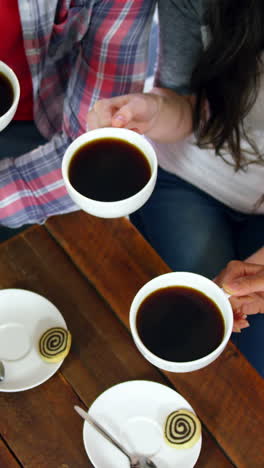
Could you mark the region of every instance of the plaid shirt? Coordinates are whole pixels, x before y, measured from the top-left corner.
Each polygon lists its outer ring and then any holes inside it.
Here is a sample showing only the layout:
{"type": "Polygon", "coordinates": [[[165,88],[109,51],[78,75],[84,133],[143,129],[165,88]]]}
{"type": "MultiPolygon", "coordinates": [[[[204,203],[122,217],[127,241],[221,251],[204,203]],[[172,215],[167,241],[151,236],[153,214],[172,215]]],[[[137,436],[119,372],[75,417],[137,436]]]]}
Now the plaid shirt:
{"type": "Polygon", "coordinates": [[[61,161],[65,150],[71,141],[86,130],[86,116],[89,108],[100,98],[142,91],[145,78],[150,30],[156,0],[18,0],[26,54],[32,76],[34,99],[34,120],[41,134],[47,138],[49,142],[28,153],[15,158],[7,158],[0,161],[0,224],[15,228],[27,223],[42,223],[51,215],[66,213],[78,209],[68,196],[61,176],[61,161]]]}

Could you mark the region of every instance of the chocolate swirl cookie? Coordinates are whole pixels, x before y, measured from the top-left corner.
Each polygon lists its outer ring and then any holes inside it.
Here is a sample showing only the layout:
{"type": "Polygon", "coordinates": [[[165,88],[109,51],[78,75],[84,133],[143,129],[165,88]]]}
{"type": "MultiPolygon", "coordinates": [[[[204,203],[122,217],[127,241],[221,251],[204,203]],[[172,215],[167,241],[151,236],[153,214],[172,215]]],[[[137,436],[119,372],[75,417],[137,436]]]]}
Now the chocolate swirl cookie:
{"type": "Polygon", "coordinates": [[[71,335],[69,331],[61,327],[54,327],[47,330],[41,337],[39,341],[39,352],[43,360],[50,362],[58,362],[66,357],[70,349],[71,343],[71,335]]]}
{"type": "Polygon", "coordinates": [[[196,443],[200,436],[201,432],[201,424],[199,420],[192,411],[185,410],[179,410],[171,413],[167,418],[165,424],[165,429],[164,434],[166,442],[172,447],[177,448],[190,448],[196,443]]]}

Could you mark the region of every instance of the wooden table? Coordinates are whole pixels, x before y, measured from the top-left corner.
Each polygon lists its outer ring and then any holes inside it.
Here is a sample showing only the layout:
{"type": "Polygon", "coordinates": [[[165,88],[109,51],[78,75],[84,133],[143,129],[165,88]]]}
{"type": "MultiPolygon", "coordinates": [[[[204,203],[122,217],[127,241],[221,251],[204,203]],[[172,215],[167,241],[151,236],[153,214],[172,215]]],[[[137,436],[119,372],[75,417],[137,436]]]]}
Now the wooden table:
{"type": "Polygon", "coordinates": [[[174,374],[160,371],[147,362],[136,349],[130,335],[128,321],[130,304],[137,290],[150,279],[169,270],[166,265],[126,219],[104,220],[91,217],[80,211],[69,215],[51,218],[44,226],[31,228],[0,246],[0,288],[22,288],[34,291],[46,297],[54,303],[62,313],[73,336],[73,344],[70,353],[60,369],[51,379],[34,389],[15,393],[0,393],[1,404],[0,427],[0,468],[76,468],[92,467],[84,449],[82,438],[82,419],[72,410],[75,403],[88,408],[104,390],[120,382],[138,379],[146,379],[162,383],[177,390],[190,402],[203,423],[203,446],[196,468],[264,468],[264,382],[233,345],[229,344],[224,352],[213,364],[199,371],[183,374],[174,374]]]}

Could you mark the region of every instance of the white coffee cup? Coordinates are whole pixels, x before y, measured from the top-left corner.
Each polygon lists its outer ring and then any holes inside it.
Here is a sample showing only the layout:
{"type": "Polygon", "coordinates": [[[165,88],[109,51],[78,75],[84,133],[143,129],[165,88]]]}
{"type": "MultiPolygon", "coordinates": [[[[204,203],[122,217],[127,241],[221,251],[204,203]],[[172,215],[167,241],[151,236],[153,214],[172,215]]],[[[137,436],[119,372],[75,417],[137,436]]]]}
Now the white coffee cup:
{"type": "Polygon", "coordinates": [[[130,327],[135,344],[138,349],[147,360],[160,369],[176,373],[181,372],[188,372],[200,369],[206,366],[215,360],[222,352],[226,346],[232,332],[233,324],[233,313],[231,305],[228,299],[228,295],[212,281],[207,278],[197,274],[186,272],[171,272],[154,278],[143,286],[137,293],[132,302],[130,310],[130,327]],[[152,293],[157,290],[175,286],[189,287],[203,293],[203,294],[211,299],[218,307],[223,317],[224,325],[224,334],[221,342],[216,349],[209,354],[193,361],[183,362],[179,362],[167,361],[152,353],[144,344],[139,336],[136,324],[137,313],[142,302],[152,293]]]}
{"type": "Polygon", "coordinates": [[[20,87],[19,82],[14,72],[8,65],[1,61],[0,62],[0,73],[6,76],[6,77],[12,86],[14,95],[13,102],[11,106],[7,111],[6,113],[1,116],[0,117],[0,131],[1,131],[10,123],[14,116],[19,102],[20,94],[20,87]]]}
{"type": "Polygon", "coordinates": [[[141,207],[149,198],[155,186],[157,175],[157,161],[156,154],[152,146],[146,138],[135,132],[127,129],[109,128],[100,128],[83,134],[73,141],[67,149],[62,160],[62,174],[67,191],[74,202],[84,211],[95,216],[105,218],[115,218],[129,215],[141,207]],[[132,144],[141,150],[144,154],[149,163],[151,171],[150,179],[142,189],[134,195],[128,198],[116,201],[100,201],[86,197],[78,192],[72,185],[69,179],[69,167],[72,159],[77,150],[86,143],[105,138],[115,138],[132,144]]]}

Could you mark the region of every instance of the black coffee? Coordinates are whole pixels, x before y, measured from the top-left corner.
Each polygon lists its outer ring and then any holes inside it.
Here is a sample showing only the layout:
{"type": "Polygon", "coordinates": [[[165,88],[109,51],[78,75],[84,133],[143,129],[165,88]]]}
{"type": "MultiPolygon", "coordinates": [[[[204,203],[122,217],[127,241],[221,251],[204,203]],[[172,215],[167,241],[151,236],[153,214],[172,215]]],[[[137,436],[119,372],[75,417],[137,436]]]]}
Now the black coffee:
{"type": "Polygon", "coordinates": [[[107,137],[86,143],[76,151],[72,158],[69,168],[69,179],[72,185],[78,192],[87,197],[98,201],[111,202],[125,199],[134,195],[144,187],[151,177],[151,171],[150,166],[143,152],[135,146],[120,139],[107,137]]]}
{"type": "Polygon", "coordinates": [[[12,105],[14,98],[14,93],[13,88],[10,82],[6,76],[2,73],[0,71],[0,116],[4,115],[9,109],[12,105]]]}
{"type": "Polygon", "coordinates": [[[138,310],[136,322],[138,333],[143,343],[151,352],[159,357],[169,361],[180,362],[192,361],[203,357],[216,349],[221,342],[224,334],[224,321],[221,313],[217,305],[210,299],[202,293],[194,289],[187,287],[177,286],[159,289],[151,294],[143,301],[138,310]]]}

